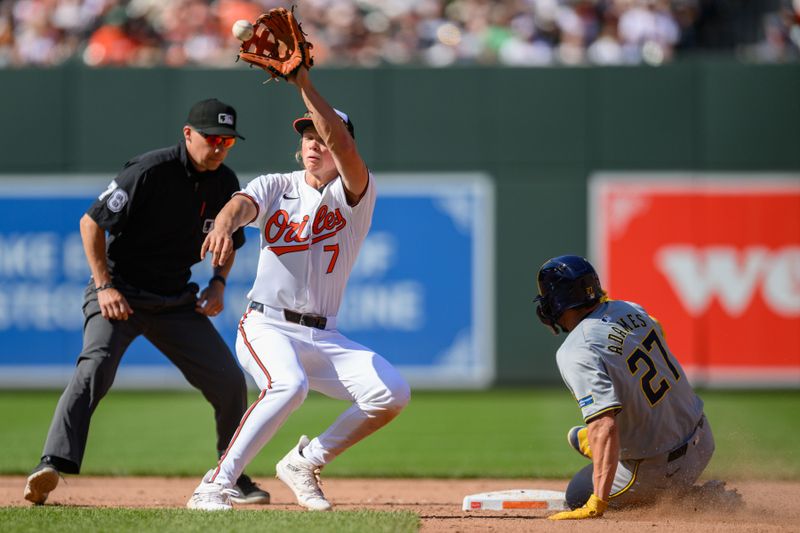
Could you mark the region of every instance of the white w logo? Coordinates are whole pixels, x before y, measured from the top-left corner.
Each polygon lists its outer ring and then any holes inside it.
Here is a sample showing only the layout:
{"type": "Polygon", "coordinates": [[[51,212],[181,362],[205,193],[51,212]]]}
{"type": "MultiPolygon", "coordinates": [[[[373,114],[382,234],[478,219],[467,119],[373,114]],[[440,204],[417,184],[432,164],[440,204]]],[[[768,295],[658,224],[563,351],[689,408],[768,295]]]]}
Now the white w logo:
{"type": "Polygon", "coordinates": [[[657,251],[655,259],[657,266],[667,279],[689,313],[694,316],[703,314],[715,295],[724,309],[732,316],[739,316],[747,309],[759,284],[765,301],[776,314],[792,317],[800,314],[800,246],[789,246],[771,251],[765,247],[755,246],[739,250],[731,246],[712,246],[701,248],[685,245],[673,245],[664,247],[657,251]]]}

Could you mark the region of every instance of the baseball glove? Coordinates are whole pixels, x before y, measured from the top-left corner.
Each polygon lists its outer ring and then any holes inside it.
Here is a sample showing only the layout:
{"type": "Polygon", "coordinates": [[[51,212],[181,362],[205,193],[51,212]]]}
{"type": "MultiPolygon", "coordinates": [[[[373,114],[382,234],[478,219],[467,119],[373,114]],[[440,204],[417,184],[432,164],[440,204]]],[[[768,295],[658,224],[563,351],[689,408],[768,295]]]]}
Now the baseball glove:
{"type": "Polygon", "coordinates": [[[310,68],[313,64],[313,59],[310,52],[313,47],[311,43],[307,41],[300,25],[293,13],[294,6],[291,11],[284,8],[275,8],[259,16],[253,25],[254,31],[253,36],[242,44],[237,58],[266,70],[272,77],[286,79],[302,65],[310,68]]]}

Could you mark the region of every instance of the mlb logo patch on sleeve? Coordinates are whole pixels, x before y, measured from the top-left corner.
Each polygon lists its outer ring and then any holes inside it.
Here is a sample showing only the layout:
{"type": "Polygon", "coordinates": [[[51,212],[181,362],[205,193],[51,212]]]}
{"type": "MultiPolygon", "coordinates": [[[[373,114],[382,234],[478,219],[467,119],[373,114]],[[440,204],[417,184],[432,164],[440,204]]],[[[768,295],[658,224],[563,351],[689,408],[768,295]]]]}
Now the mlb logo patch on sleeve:
{"type": "Polygon", "coordinates": [[[578,403],[581,408],[585,407],[594,403],[593,397],[592,395],[588,395],[584,397],[579,399],[578,398],[578,403]]]}

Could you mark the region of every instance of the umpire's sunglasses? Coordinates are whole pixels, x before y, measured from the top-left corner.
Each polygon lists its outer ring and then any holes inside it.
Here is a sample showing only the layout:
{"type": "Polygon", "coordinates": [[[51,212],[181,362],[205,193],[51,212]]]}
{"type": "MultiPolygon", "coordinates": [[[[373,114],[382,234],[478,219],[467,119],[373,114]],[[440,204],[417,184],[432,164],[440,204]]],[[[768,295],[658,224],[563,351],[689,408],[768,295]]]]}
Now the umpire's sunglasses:
{"type": "Polygon", "coordinates": [[[231,148],[236,142],[236,137],[217,135],[211,135],[198,132],[205,140],[210,146],[217,147],[231,148]]]}

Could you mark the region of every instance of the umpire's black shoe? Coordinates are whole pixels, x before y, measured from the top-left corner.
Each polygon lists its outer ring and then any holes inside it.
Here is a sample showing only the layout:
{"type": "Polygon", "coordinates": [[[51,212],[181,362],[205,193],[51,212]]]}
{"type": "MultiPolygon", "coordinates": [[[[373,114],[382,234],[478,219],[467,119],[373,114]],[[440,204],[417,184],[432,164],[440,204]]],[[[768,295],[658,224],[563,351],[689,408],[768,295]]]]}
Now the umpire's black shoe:
{"type": "Polygon", "coordinates": [[[238,504],[270,504],[270,494],[259,488],[257,484],[253,482],[249,476],[242,474],[238,479],[235,486],[233,488],[237,494],[230,497],[231,501],[238,504]]]}
{"type": "Polygon", "coordinates": [[[32,472],[27,479],[26,486],[24,490],[24,498],[33,503],[39,505],[44,504],[50,492],[55,489],[58,484],[60,475],[58,470],[50,463],[43,459],[32,472]]]}

